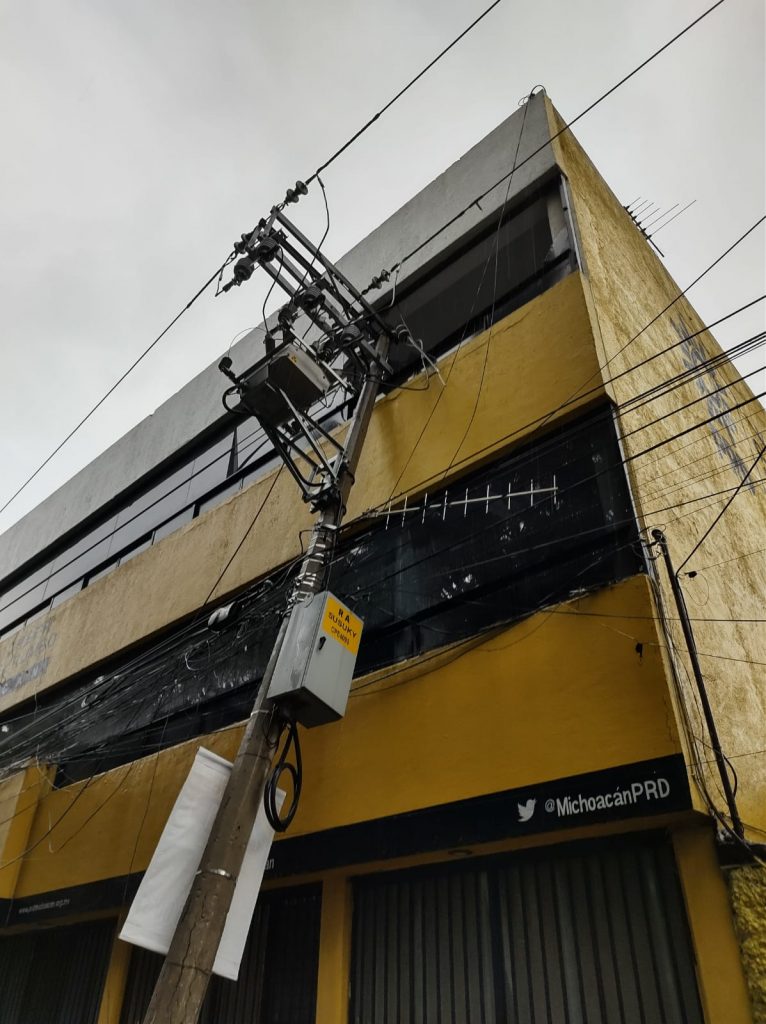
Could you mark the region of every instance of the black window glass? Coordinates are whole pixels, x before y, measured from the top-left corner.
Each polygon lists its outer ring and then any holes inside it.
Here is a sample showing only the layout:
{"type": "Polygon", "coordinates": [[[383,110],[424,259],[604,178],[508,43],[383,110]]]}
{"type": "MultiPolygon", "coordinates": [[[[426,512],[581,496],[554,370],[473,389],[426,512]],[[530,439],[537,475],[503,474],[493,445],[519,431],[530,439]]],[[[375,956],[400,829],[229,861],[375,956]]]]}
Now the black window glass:
{"type": "Polygon", "coordinates": [[[211,444],[195,458],[189,492],[187,501],[195,501],[225,481],[230,469],[232,453],[235,443],[234,434],[230,431],[222,438],[211,444]]]}
{"type": "MultiPolygon", "coordinates": [[[[380,508],[368,527],[342,541],[331,565],[329,588],[365,620],[356,669],[358,676],[522,618],[538,609],[642,571],[643,561],[610,411],[603,410],[522,448],[479,471],[413,499],[380,508]]],[[[31,754],[59,765],[59,785],[70,782],[246,717],[270,653],[296,568],[286,567],[247,589],[240,597],[230,623],[221,632],[207,629],[207,612],[170,635],[157,652],[153,648],[98,678],[82,679],[65,690],[42,697],[30,712],[6,716],[7,731],[0,733],[0,765],[18,764],[31,754]]]]}
{"type": "MultiPolygon", "coordinates": [[[[569,245],[557,245],[557,256],[552,255],[553,233],[550,221],[549,204],[560,203],[557,182],[518,210],[511,211],[498,231],[495,225],[460,252],[451,255],[447,262],[409,290],[402,293],[386,317],[391,324],[404,323],[427,352],[437,354],[464,337],[484,329],[550,286],[572,268],[569,245]]],[[[390,357],[397,369],[418,364],[418,356],[410,349],[398,349],[390,357]]]]}
{"type": "Polygon", "coordinates": [[[5,591],[0,598],[0,630],[20,620],[31,610],[38,606],[44,599],[47,585],[51,570],[51,564],[46,564],[25,577],[12,587],[5,591]]]}
{"type": "Polygon", "coordinates": [[[334,565],[330,585],[366,623],[358,665],[366,672],[476,633],[494,623],[512,621],[537,608],[564,599],[569,593],[628,575],[637,565],[635,524],[609,412],[561,432],[446,488],[440,488],[406,504],[402,501],[380,511],[377,524],[344,547],[334,565]]]}
{"type": "MultiPolygon", "coordinates": [[[[393,305],[382,312],[391,325],[406,323],[418,343],[431,357],[448,349],[464,337],[483,329],[548,288],[575,266],[560,201],[558,181],[553,181],[509,212],[498,232],[495,223],[409,288],[393,292],[393,305]]],[[[139,542],[161,538],[188,520],[183,513],[191,508],[191,515],[211,508],[238,489],[225,484],[235,473],[248,480],[268,472],[277,462],[257,422],[244,418],[217,439],[201,441],[198,451],[168,472],[98,527],[62,547],[41,571],[51,581],[39,591],[29,575],[0,599],[0,634],[40,605],[41,600],[54,598],[79,579],[87,580],[120,563],[120,556],[139,542]]],[[[399,346],[390,356],[396,371],[395,381],[420,368],[424,359],[415,346],[399,346]]],[[[341,422],[340,408],[325,415],[325,429],[331,429],[341,422]]],[[[344,405],[344,395],[336,395],[330,406],[344,405]]]]}

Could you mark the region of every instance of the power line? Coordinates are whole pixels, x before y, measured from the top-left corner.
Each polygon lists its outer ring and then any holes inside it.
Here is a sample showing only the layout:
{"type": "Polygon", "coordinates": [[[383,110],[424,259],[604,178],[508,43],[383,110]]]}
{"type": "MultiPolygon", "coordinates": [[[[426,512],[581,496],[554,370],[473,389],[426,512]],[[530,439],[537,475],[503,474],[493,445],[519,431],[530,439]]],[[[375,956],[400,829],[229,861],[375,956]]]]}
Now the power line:
{"type": "Polygon", "coordinates": [[[719,522],[750,477],[760,460],[766,452],[766,445],[764,445],[753,462],[745,475],[723,508],[713,521],[708,528],[676,570],[676,576],[678,576],[683,568],[689,561],[702,544],[707,538],[719,522]]]}
{"type": "MultiPolygon", "coordinates": [[[[519,163],[514,170],[521,168],[623,85],[721,5],[726,0],[718,0],[716,2],[611,87],[583,110],[519,163]]],[[[389,275],[395,271],[405,262],[414,256],[492,192],[507,180],[510,172],[499,179],[426,239],[386,271],[381,272],[389,275]]]]}
{"type": "Polygon", "coordinates": [[[624,462],[630,462],[664,446],[680,437],[684,436],[732,412],[745,407],[766,396],[766,390],[749,398],[726,409],[679,432],[671,437],[658,442],[644,449],[626,457],[624,462]]]}
{"type": "MultiPolygon", "coordinates": [[[[88,412],[10,497],[0,509],[0,514],[12,503],[42,470],[80,429],[149,353],[162,339],[181,317],[219,276],[234,256],[231,254],[176,316],[127,369],[88,412]]],[[[321,185],[320,174],[344,152],[384,113],[499,4],[502,0],[495,1],[446,47],[340,148],[311,175],[305,180],[308,185],[314,180],[319,180],[321,185]]],[[[328,219],[327,230],[329,230],[329,209],[327,215],[328,219]]]]}
{"type": "MultiPolygon", "coordinates": [[[[766,299],[765,294],[692,333],[616,374],[581,394],[575,394],[551,410],[536,417],[454,463],[451,468],[458,468],[467,462],[472,462],[481,455],[497,448],[502,442],[509,441],[520,435],[539,430],[557,413],[566,410],[569,406],[581,404],[587,398],[603,394],[606,386],[637,370],[698,336],[766,299]]],[[[400,496],[405,492],[394,492],[415,452],[433,415],[433,409],[424,425],[389,497],[380,507],[400,496]]],[[[411,491],[427,486],[438,477],[443,475],[442,471],[437,471],[407,489],[411,491]]]]}
{"type": "MultiPolygon", "coordinates": [[[[667,396],[675,389],[704,375],[723,361],[753,349],[762,345],[766,334],[754,336],[746,340],[720,352],[710,358],[679,375],[634,396],[626,400],[619,408],[627,413],[658,398],[667,396]]],[[[127,526],[135,519],[146,513],[150,509],[164,500],[167,495],[180,488],[187,486],[188,481],[183,481],[170,491],[160,495],[146,508],[137,512],[122,525],[127,526]]],[[[683,342],[675,342],[670,346],[658,353],[618,374],[613,380],[635,370],[656,357],[673,349],[683,342]]],[[[699,334],[728,319],[757,303],[761,299],[756,299],[695,333],[699,334]]],[[[85,549],[65,563],[58,567],[58,571],[62,571],[93,548],[98,546],[99,541],[94,541],[92,545],[85,549]]],[[[10,602],[0,607],[1,612],[33,590],[35,586],[31,585],[28,589],[19,594],[10,602]]],[[[219,455],[192,474],[192,478],[208,469],[212,465],[225,456],[219,455]]],[[[247,458],[249,459],[268,442],[268,438],[262,438],[261,442],[251,451],[247,458]]],[[[661,495],[667,491],[659,491],[647,496],[661,495]]],[[[682,467],[678,467],[667,472],[678,472],[682,467]]],[[[706,453],[702,458],[712,457],[713,453],[706,453]]],[[[255,431],[248,437],[253,438],[259,431],[255,431]]],[[[703,479],[709,474],[704,474],[697,479],[703,479]]],[[[748,439],[738,439],[737,443],[748,439]]],[[[745,378],[738,378],[734,383],[745,378]]],[[[683,483],[676,486],[682,487],[683,483]]]]}
{"type": "MultiPolygon", "coordinates": [[[[738,385],[750,377],[763,372],[766,365],[757,368],[704,394],[689,402],[679,406],[660,416],[622,434],[623,439],[632,436],[639,431],[653,426],[700,403],[705,402],[711,397],[738,385]]],[[[676,389],[670,389],[658,397],[664,397],[676,389]]],[[[675,387],[685,386],[690,381],[683,381],[675,387]]]]}
{"type": "Polygon", "coordinates": [[[502,0],[495,0],[492,4],[488,7],[413,78],[401,89],[375,114],[337,150],[306,179],[305,184],[309,185],[315,179],[357,140],[370,127],[436,64],[497,6],[502,0]]]}
{"type": "Polygon", "coordinates": [[[141,353],[95,404],[90,409],[76,425],[7,500],[0,508],[0,515],[15,500],[43,469],[92,416],[172,328],[184,314],[201,296],[214,281],[233,258],[231,253],[224,262],[148,346],[141,353]]]}
{"type": "Polygon", "coordinates": [[[766,553],[766,548],[761,548],[754,551],[744,553],[725,560],[698,568],[695,570],[698,574],[712,568],[727,564],[733,561],[737,561],[758,554],[766,553]]]}

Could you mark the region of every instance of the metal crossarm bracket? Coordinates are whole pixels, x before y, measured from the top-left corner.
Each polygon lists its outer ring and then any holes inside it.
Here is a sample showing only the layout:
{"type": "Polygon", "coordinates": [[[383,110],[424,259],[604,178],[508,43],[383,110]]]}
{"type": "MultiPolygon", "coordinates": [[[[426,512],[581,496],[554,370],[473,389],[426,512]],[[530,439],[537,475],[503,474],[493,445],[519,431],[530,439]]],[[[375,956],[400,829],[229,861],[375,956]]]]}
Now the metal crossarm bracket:
{"type": "Polygon", "coordinates": [[[241,257],[233,267],[233,277],[221,291],[244,284],[260,266],[288,297],[266,339],[266,356],[244,372],[236,375],[227,356],[218,366],[233,384],[223,396],[226,409],[256,417],[301,490],[304,499],[316,510],[326,508],[338,500],[340,481],[347,472],[347,450],[320,422],[321,408],[342,391],[350,408],[354,407],[365,384],[373,376],[384,377],[393,371],[387,357],[388,345],[379,345],[381,336],[396,343],[401,333],[389,327],[350,281],[277,207],[249,233],[243,235],[234,247],[241,257]],[[299,338],[300,320],[307,327],[299,338]],[[304,340],[312,327],[311,341],[304,340]],[[236,406],[228,402],[236,394],[236,406]]]}

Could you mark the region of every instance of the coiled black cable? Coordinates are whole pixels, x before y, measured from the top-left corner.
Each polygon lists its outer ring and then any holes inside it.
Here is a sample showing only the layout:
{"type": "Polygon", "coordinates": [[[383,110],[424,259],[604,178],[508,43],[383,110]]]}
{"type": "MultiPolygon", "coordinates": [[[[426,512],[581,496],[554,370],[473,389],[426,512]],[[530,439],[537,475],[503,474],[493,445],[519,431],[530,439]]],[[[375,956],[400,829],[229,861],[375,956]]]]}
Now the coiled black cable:
{"type": "Polygon", "coordinates": [[[283,735],[287,732],[287,738],[267,780],[264,793],[264,803],[267,820],[275,832],[285,832],[292,822],[298,807],[302,785],[302,763],[299,738],[295,721],[285,719],[278,743],[281,741],[283,735]],[[279,783],[285,773],[292,781],[292,798],[287,812],[281,816],[277,798],[279,783]],[[290,747],[294,748],[295,764],[288,761],[290,747]]]}

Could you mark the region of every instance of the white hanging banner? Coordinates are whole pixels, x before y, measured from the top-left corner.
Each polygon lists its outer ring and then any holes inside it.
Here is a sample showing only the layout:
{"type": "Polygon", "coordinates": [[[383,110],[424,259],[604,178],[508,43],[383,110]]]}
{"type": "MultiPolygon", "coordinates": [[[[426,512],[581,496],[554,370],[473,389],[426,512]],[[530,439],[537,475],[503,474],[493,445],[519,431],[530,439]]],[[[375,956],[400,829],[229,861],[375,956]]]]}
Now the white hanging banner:
{"type": "MultiPolygon", "coordinates": [[[[231,771],[231,763],[207,750],[200,748],[163,831],[150,863],[141,882],[119,937],[125,941],[162,954],[166,954],[194,879],[231,771]]],[[[212,972],[236,981],[274,833],[266,818],[264,807],[261,802],[235,889],[212,972]]],[[[277,804],[280,808],[286,794],[278,790],[277,804]]]]}

